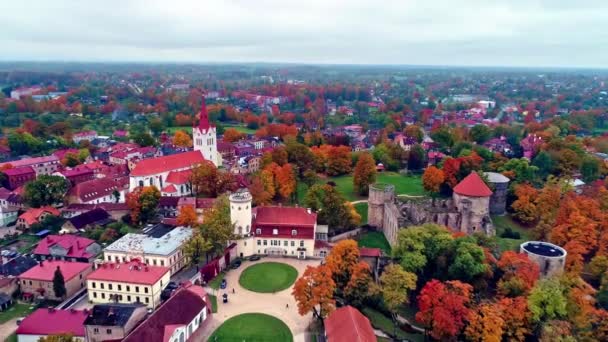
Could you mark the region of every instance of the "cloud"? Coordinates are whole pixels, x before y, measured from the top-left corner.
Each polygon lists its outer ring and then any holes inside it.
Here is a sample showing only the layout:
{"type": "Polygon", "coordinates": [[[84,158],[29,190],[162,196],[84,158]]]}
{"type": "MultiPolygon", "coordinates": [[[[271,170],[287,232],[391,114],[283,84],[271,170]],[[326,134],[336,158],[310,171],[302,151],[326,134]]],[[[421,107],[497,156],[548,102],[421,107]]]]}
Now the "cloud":
{"type": "Polygon", "coordinates": [[[1,60],[18,60],[244,62],[260,61],[275,62],[403,64],[608,67],[608,1],[589,0],[582,3],[564,0],[512,0],[506,1],[468,0],[401,0],[397,1],[337,0],[311,0],[307,1],[267,0],[182,1],[140,0],[72,1],[68,0],[40,1],[21,0],[0,3],[0,22],[4,23],[0,34],[1,60]]]}

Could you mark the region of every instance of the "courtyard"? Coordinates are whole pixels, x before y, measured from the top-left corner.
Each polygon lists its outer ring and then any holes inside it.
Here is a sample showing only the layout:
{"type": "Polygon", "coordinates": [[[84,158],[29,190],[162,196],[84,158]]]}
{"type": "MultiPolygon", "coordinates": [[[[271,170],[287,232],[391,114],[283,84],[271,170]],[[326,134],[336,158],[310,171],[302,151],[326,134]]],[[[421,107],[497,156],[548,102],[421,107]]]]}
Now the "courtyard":
{"type": "Polygon", "coordinates": [[[239,284],[250,291],[262,293],[272,293],[284,290],[291,287],[295,281],[298,275],[298,271],[293,266],[278,262],[262,262],[248,267],[244,270],[239,278],[239,284]]]}
{"type": "MultiPolygon", "coordinates": [[[[304,260],[276,257],[265,257],[258,261],[245,261],[238,269],[229,271],[224,275],[227,283],[226,289],[215,289],[207,287],[209,293],[218,297],[218,312],[214,314],[213,318],[205,332],[204,340],[214,341],[209,339],[219,327],[218,336],[224,336],[223,331],[229,329],[220,328],[225,321],[228,327],[233,327],[255,320],[257,324],[265,329],[273,329],[279,326],[273,319],[247,316],[228,322],[232,318],[244,314],[264,314],[281,321],[287,326],[295,342],[305,342],[306,331],[312,320],[312,314],[301,317],[298,313],[296,303],[291,293],[294,284],[291,280],[287,288],[273,292],[260,293],[249,290],[242,286],[239,280],[244,273],[251,273],[247,269],[251,266],[279,263],[285,266],[278,267],[265,265],[253,268],[254,281],[255,285],[264,279],[256,280],[258,271],[264,270],[268,272],[267,277],[271,277],[274,272],[284,273],[287,265],[295,269],[297,273],[294,279],[305,271],[306,266],[317,266],[321,260],[304,260]],[[222,294],[228,294],[228,303],[222,303],[222,294]]],[[[237,336],[230,336],[236,340],[241,341],[249,336],[248,341],[257,341],[246,334],[257,333],[254,331],[244,330],[237,336]]],[[[281,281],[270,281],[275,284],[285,283],[281,281]]],[[[289,342],[292,339],[284,339],[289,342]]],[[[246,279],[251,276],[246,275],[246,279]]]]}

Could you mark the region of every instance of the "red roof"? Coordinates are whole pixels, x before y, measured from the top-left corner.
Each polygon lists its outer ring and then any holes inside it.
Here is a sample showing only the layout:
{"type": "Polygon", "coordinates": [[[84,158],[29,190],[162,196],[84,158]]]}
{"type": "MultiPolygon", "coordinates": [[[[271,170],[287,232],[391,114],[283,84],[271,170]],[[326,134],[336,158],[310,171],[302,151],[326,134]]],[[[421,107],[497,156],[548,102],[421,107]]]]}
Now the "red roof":
{"type": "Polygon", "coordinates": [[[85,329],[84,322],[88,315],[87,312],[79,310],[61,310],[46,308],[40,308],[29,315],[23,320],[17,329],[16,335],[54,335],[64,333],[69,333],[75,336],[85,337],[85,329]]]}
{"type": "Polygon", "coordinates": [[[371,321],[355,308],[351,306],[345,306],[332,312],[324,322],[327,339],[328,342],[376,342],[377,340],[370,322],[371,321]]]}
{"type": "Polygon", "coordinates": [[[296,207],[272,207],[257,207],[257,213],[254,220],[254,225],[292,226],[312,226],[316,225],[317,213],[309,213],[307,209],[296,207]]]}
{"type": "Polygon", "coordinates": [[[182,171],[171,171],[168,175],[166,179],[167,184],[168,183],[177,184],[184,184],[188,183],[192,172],[191,170],[186,170],[182,171]]]}
{"type": "Polygon", "coordinates": [[[177,191],[175,185],[171,184],[166,186],[161,190],[161,192],[166,193],[176,193],[177,191]]]}
{"type": "Polygon", "coordinates": [[[39,208],[32,208],[28,210],[19,216],[19,218],[24,220],[28,225],[33,225],[31,224],[37,223],[41,215],[45,212],[55,216],[59,216],[60,212],[55,208],[50,206],[39,208]]]}
{"type": "MultiPolygon", "coordinates": [[[[110,178],[98,178],[82,182],[77,184],[68,191],[68,196],[72,196],[77,197],[83,202],[87,202],[101,198],[111,195],[116,191],[120,191],[120,187],[117,182],[110,178]]],[[[88,171],[92,173],[91,169],[88,171]]]]}
{"type": "Polygon", "coordinates": [[[382,254],[382,252],[380,248],[369,248],[361,247],[359,248],[360,254],[360,256],[365,257],[380,257],[382,254]]]}
{"type": "Polygon", "coordinates": [[[2,172],[8,176],[15,176],[29,174],[35,174],[35,172],[33,168],[29,166],[24,166],[26,167],[19,167],[7,169],[2,171],[2,172]]]}
{"type": "Polygon", "coordinates": [[[476,172],[471,172],[470,174],[454,187],[453,191],[459,195],[477,197],[488,197],[492,195],[492,192],[481,178],[476,172]]]}
{"type": "Polygon", "coordinates": [[[59,160],[56,155],[55,157],[54,155],[49,155],[51,156],[36,157],[28,158],[2,163],[1,162],[0,167],[10,164],[11,165],[15,168],[23,166],[32,166],[38,164],[49,163],[54,162],[58,164],[59,160]]]}
{"type": "Polygon", "coordinates": [[[205,160],[200,151],[191,151],[187,152],[154,158],[145,159],[137,163],[130,176],[144,176],[157,174],[170,171],[189,168],[196,164],[203,162],[205,160]]]}
{"type": "Polygon", "coordinates": [[[18,277],[21,279],[29,279],[45,281],[52,281],[55,272],[58,266],[66,282],[91,267],[89,263],[53,260],[51,261],[45,261],[23,273],[18,277]]]}
{"type": "Polygon", "coordinates": [[[67,251],[66,257],[79,258],[89,258],[94,256],[86,251],[87,247],[96,242],[90,239],[69,234],[64,235],[49,235],[40,241],[33,253],[41,255],[49,255],[50,253],[49,249],[53,246],[59,246],[67,251]]]}
{"type": "Polygon", "coordinates": [[[170,269],[166,267],[145,265],[137,260],[124,263],[104,263],[99,265],[98,268],[87,276],[87,280],[113,281],[118,282],[125,282],[148,285],[153,285],[161,279],[170,269]]]}
{"type": "Polygon", "coordinates": [[[215,127],[211,125],[210,125],[207,111],[205,97],[203,96],[202,98],[201,109],[199,113],[199,121],[198,128],[203,131],[207,131],[210,127],[215,127]]]}

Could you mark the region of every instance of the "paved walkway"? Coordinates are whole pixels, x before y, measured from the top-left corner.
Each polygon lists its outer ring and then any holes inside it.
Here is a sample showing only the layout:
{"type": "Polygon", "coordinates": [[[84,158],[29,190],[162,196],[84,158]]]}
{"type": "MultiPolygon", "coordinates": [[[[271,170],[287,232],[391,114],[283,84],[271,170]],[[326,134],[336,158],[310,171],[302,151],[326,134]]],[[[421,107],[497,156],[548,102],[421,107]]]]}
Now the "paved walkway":
{"type": "Polygon", "coordinates": [[[3,341],[16,331],[17,327],[16,321],[17,323],[18,318],[14,318],[2,324],[0,324],[0,341],[3,341]]]}
{"type": "Polygon", "coordinates": [[[300,316],[297,311],[296,303],[291,293],[293,286],[288,289],[272,294],[266,294],[253,292],[245,289],[240,286],[238,280],[242,271],[252,264],[271,261],[284,263],[296,267],[300,276],[304,271],[307,266],[315,266],[319,264],[320,260],[299,260],[290,258],[272,257],[265,257],[258,261],[253,262],[245,261],[237,270],[230,270],[226,275],[227,289],[214,291],[210,289],[208,293],[215,294],[218,298],[218,311],[214,316],[201,341],[206,341],[216,328],[220,326],[226,320],[234,316],[245,313],[253,313],[257,312],[271,315],[280,319],[288,325],[294,337],[294,342],[306,342],[306,330],[309,324],[312,320],[312,314],[305,316],[300,316]],[[221,297],[223,293],[228,293],[228,303],[224,304],[221,297]],[[236,294],[231,294],[234,287],[236,294]],[[289,305],[288,309],[285,305],[289,305]]]}

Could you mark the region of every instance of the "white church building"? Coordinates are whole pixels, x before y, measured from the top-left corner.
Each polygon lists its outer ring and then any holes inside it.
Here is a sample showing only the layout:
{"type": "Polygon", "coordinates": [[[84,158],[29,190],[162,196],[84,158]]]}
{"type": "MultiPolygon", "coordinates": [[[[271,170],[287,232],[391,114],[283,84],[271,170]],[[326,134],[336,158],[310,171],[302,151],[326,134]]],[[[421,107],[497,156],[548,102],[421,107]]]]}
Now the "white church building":
{"type": "Polygon", "coordinates": [[[194,150],[202,153],[205,159],[210,161],[218,167],[221,165],[222,157],[218,154],[217,145],[217,133],[216,126],[210,123],[207,111],[205,98],[203,95],[201,109],[199,113],[199,121],[197,126],[195,120],[193,123],[193,142],[194,150]]]}

